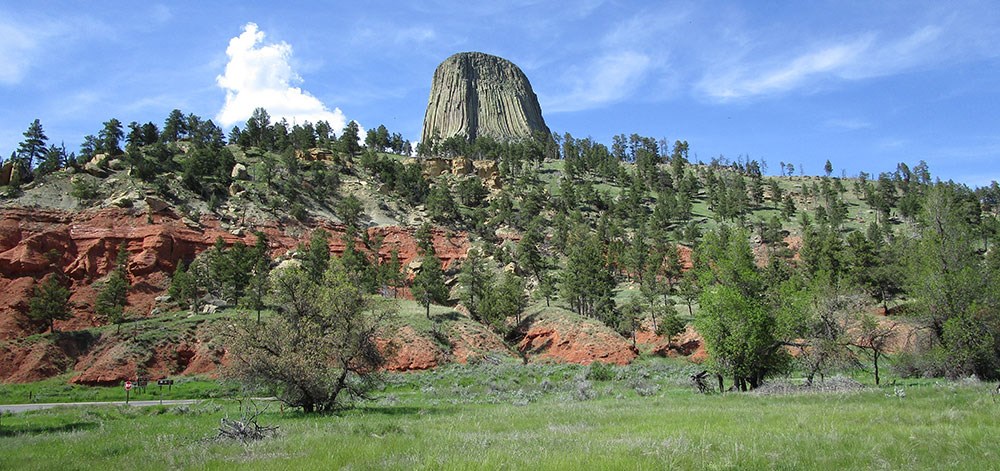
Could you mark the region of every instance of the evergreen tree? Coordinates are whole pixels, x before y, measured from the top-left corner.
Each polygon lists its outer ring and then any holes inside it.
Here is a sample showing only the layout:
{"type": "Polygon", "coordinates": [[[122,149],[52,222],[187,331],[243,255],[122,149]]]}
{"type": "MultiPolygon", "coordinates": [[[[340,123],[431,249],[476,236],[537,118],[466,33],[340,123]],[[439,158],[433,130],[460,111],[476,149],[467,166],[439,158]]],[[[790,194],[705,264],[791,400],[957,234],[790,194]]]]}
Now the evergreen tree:
{"type": "Polygon", "coordinates": [[[303,263],[303,267],[308,275],[314,280],[319,280],[329,264],[330,257],[329,240],[329,233],[320,227],[312,233],[308,247],[304,255],[303,263]]]}
{"type": "Polygon", "coordinates": [[[266,306],[265,299],[270,287],[271,260],[266,236],[261,232],[257,232],[255,244],[250,252],[250,274],[241,302],[249,308],[255,310],[258,324],[260,320],[261,310],[266,306]]]}
{"type": "Polygon", "coordinates": [[[429,307],[431,303],[442,305],[448,301],[448,289],[444,281],[444,274],[441,267],[440,261],[432,254],[427,254],[422,257],[420,270],[414,276],[411,287],[411,293],[416,301],[424,306],[426,311],[426,317],[430,320],[429,307]]]}
{"type": "Polygon", "coordinates": [[[104,316],[108,321],[117,325],[120,333],[120,325],[125,319],[124,309],[128,304],[127,293],[130,286],[127,277],[128,252],[126,243],[122,243],[119,248],[118,254],[116,258],[116,266],[111,272],[107,280],[98,294],[95,305],[95,312],[99,315],[104,316]]]}
{"type": "Polygon", "coordinates": [[[478,249],[473,248],[468,251],[467,257],[462,263],[459,281],[462,287],[461,294],[461,300],[468,310],[473,319],[484,322],[480,309],[480,305],[493,284],[493,275],[489,270],[481,253],[478,249]]]}
{"type": "Polygon", "coordinates": [[[68,320],[71,316],[69,305],[70,292],[63,284],[62,277],[53,274],[35,288],[29,303],[29,317],[37,321],[45,322],[51,332],[55,332],[54,325],[54,320],[68,320]]]}
{"type": "Polygon", "coordinates": [[[180,109],[173,109],[166,119],[164,124],[163,131],[160,136],[161,140],[166,143],[175,142],[186,136],[188,131],[187,127],[187,123],[183,114],[180,109]]]}
{"type": "Polygon", "coordinates": [[[521,313],[526,305],[524,280],[513,273],[507,271],[497,283],[490,282],[482,300],[480,311],[482,322],[490,326],[497,332],[506,335],[506,320],[508,316],[515,316],[515,322],[519,325],[521,318],[521,313]]]}
{"type": "Polygon", "coordinates": [[[562,283],[561,289],[564,296],[574,311],[583,316],[594,317],[613,325],[615,308],[614,297],[615,281],[611,269],[607,264],[600,241],[593,233],[577,234],[576,240],[570,245],[565,268],[561,277],[562,283]]]}
{"type": "Polygon", "coordinates": [[[198,308],[198,300],[200,296],[200,291],[198,281],[195,275],[189,269],[189,265],[183,260],[179,260],[171,279],[171,283],[168,292],[169,296],[182,307],[192,312],[196,312],[198,308]]]}
{"type": "Polygon", "coordinates": [[[65,150],[65,146],[58,147],[54,145],[48,147],[43,158],[40,162],[36,170],[36,174],[40,177],[50,174],[66,166],[68,158],[65,150]]]}
{"type": "Polygon", "coordinates": [[[349,228],[345,233],[343,237],[343,241],[345,248],[341,258],[341,263],[354,282],[367,293],[375,293],[378,288],[378,278],[376,270],[368,256],[356,247],[357,242],[354,230],[349,228]]]}
{"type": "Polygon", "coordinates": [[[33,168],[35,163],[42,160],[47,150],[46,145],[47,138],[39,119],[35,119],[23,134],[25,139],[19,143],[16,155],[25,172],[30,172],[33,168]]]}
{"type": "Polygon", "coordinates": [[[361,146],[359,142],[360,127],[358,123],[352,120],[346,124],[338,141],[338,142],[343,152],[347,153],[349,155],[357,155],[361,150],[361,146]]]}
{"type": "Polygon", "coordinates": [[[446,223],[458,219],[459,214],[458,209],[454,201],[448,188],[442,184],[431,188],[427,198],[426,205],[429,215],[436,221],[440,223],[446,223]]]}
{"type": "Polygon", "coordinates": [[[112,157],[122,155],[122,151],[120,144],[124,138],[124,134],[121,122],[117,118],[113,118],[103,123],[104,128],[98,133],[99,147],[100,152],[107,154],[112,157]]]}

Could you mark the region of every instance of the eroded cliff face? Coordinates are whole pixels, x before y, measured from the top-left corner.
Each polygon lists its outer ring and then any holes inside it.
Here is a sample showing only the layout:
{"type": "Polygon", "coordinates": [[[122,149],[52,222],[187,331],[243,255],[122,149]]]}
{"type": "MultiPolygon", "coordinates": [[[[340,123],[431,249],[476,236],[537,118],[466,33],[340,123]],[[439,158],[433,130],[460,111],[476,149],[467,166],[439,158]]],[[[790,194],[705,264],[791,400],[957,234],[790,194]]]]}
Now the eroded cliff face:
{"type": "MultiPolygon", "coordinates": [[[[153,215],[117,208],[78,212],[21,208],[0,209],[0,305],[0,340],[10,340],[42,332],[46,327],[27,318],[28,301],[35,285],[50,273],[61,269],[71,281],[71,304],[74,314],[70,320],[56,322],[57,330],[77,330],[102,324],[106,321],[95,316],[93,307],[97,293],[96,284],[113,269],[118,248],[123,243],[129,251],[128,275],[130,283],[128,312],[139,317],[150,316],[157,297],[165,291],[178,261],[191,259],[197,254],[211,247],[217,238],[222,238],[228,246],[238,241],[253,244],[256,238],[247,230],[238,235],[223,229],[220,220],[205,218],[197,223],[166,214],[153,215]],[[53,251],[59,256],[53,261],[48,254],[53,251]]],[[[411,228],[387,226],[369,228],[369,238],[382,240],[377,257],[387,260],[395,250],[403,267],[418,258],[417,245],[411,228]]],[[[314,228],[270,223],[252,228],[266,234],[273,256],[278,256],[306,241],[314,228]]],[[[469,245],[465,233],[434,230],[432,240],[437,254],[446,268],[465,257],[469,245]]],[[[325,225],[330,233],[330,251],[339,256],[344,251],[343,226],[325,225]]],[[[358,250],[364,250],[358,241],[358,250]]]]}
{"type": "Polygon", "coordinates": [[[464,52],[453,55],[440,64],[434,74],[429,101],[423,125],[422,142],[430,142],[435,137],[442,139],[457,135],[467,136],[470,140],[480,136],[487,136],[500,140],[506,140],[531,137],[533,133],[551,133],[544,121],[537,98],[526,76],[516,65],[503,58],[478,52],[464,52]]]}

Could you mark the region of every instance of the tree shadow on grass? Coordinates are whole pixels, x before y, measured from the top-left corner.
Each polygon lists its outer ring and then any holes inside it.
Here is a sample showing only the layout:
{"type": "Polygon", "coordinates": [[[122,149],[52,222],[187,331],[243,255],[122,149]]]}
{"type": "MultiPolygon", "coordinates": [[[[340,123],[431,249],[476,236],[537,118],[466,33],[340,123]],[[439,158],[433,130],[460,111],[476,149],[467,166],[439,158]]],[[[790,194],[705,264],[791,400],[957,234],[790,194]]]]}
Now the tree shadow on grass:
{"type": "Polygon", "coordinates": [[[435,322],[448,321],[457,321],[466,317],[454,310],[452,310],[447,312],[438,314],[432,314],[431,317],[435,322]]]}
{"type": "Polygon", "coordinates": [[[72,422],[67,424],[51,425],[23,424],[9,425],[5,424],[0,427],[0,437],[10,437],[20,435],[36,435],[52,433],[80,431],[83,430],[90,430],[96,428],[98,424],[93,422],[72,422]]]}
{"type": "Polygon", "coordinates": [[[450,408],[435,407],[399,406],[391,405],[383,406],[361,406],[340,412],[343,413],[348,413],[375,414],[394,417],[398,417],[416,415],[441,415],[453,412],[450,408]]]}

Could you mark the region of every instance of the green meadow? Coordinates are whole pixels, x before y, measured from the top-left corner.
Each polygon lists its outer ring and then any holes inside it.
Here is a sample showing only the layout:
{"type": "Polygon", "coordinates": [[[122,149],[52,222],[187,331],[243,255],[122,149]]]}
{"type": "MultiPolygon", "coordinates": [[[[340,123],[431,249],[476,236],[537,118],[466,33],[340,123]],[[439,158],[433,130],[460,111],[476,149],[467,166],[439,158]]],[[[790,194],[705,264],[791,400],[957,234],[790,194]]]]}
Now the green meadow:
{"type": "Polygon", "coordinates": [[[507,362],[445,367],[426,372],[388,375],[385,386],[372,398],[334,415],[308,415],[260,401],[259,424],[279,428],[272,437],[251,443],[215,438],[221,419],[241,417],[240,404],[233,398],[216,398],[185,406],[61,408],[3,416],[0,425],[0,469],[234,469],[614,469],[997,469],[996,437],[1000,434],[1000,407],[989,383],[889,380],[888,387],[861,386],[851,378],[834,378],[818,391],[802,389],[794,378],[778,381],[782,386],[753,393],[697,394],[687,379],[697,366],[671,360],[643,359],[629,367],[591,368],[572,365],[522,365],[507,362]]]}

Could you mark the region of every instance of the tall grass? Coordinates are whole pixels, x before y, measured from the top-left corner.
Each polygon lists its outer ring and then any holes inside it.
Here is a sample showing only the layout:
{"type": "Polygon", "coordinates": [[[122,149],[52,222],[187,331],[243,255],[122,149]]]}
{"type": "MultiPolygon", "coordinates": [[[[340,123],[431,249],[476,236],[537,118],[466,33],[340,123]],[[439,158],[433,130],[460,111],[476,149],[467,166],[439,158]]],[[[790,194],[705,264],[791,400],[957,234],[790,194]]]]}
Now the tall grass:
{"type": "Polygon", "coordinates": [[[990,385],[975,383],[918,383],[901,390],[868,388],[859,392],[776,395],[728,394],[698,395],[685,381],[690,368],[680,363],[656,361],[628,367],[612,367],[613,379],[606,381],[587,379],[589,368],[569,365],[482,364],[470,367],[448,367],[423,373],[392,375],[377,398],[335,415],[309,416],[273,405],[259,418],[263,424],[279,426],[277,437],[249,445],[212,439],[220,418],[239,414],[234,403],[215,400],[192,406],[142,408],[96,408],[49,410],[3,417],[0,427],[0,469],[105,469],[140,464],[147,469],[336,469],[486,469],[509,468],[554,469],[892,469],[913,468],[986,469],[996,467],[997,451],[994,438],[1000,431],[1000,407],[989,392],[990,385]]]}

